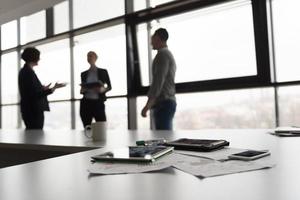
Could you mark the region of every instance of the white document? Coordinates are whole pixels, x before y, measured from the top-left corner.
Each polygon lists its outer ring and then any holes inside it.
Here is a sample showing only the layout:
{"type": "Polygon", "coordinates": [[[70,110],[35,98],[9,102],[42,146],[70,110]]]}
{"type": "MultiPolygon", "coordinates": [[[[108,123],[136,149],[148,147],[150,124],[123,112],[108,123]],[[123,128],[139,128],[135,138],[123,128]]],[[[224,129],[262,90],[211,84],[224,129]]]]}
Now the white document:
{"type": "Polygon", "coordinates": [[[121,174],[138,173],[154,171],[165,169],[172,166],[172,165],[175,161],[176,158],[174,157],[173,153],[166,155],[157,160],[153,162],[147,163],[139,163],[131,162],[133,163],[117,162],[96,162],[90,165],[88,169],[89,172],[93,174],[107,174],[105,175],[112,174],[121,174]]]}
{"type": "Polygon", "coordinates": [[[178,154],[177,158],[177,162],[172,165],[178,169],[196,176],[203,178],[207,177],[218,176],[228,174],[237,173],[255,170],[274,167],[274,163],[268,158],[264,158],[254,161],[245,161],[231,160],[223,162],[203,158],[199,157],[183,155],[184,154],[178,154]]]}
{"type": "Polygon", "coordinates": [[[225,148],[209,152],[201,152],[193,151],[175,150],[176,154],[177,153],[199,157],[211,159],[215,160],[219,160],[219,161],[223,160],[228,159],[228,156],[232,154],[239,153],[244,151],[247,149],[243,149],[233,148],[225,147],[225,148]]]}

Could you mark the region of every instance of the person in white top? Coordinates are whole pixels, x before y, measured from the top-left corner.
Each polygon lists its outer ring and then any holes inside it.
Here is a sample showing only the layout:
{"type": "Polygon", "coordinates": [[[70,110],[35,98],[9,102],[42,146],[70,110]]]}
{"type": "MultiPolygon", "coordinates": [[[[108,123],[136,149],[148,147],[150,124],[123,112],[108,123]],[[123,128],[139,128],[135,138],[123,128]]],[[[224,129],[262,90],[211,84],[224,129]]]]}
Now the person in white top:
{"type": "Polygon", "coordinates": [[[80,93],[84,95],[80,102],[80,116],[84,127],[91,124],[92,120],[95,119],[95,121],[106,121],[105,106],[104,102],[106,101],[106,92],[110,91],[112,87],[108,73],[106,69],[99,68],[95,65],[98,57],[94,51],[90,51],[87,55],[87,60],[90,65],[89,69],[81,73],[81,86],[80,93]]]}

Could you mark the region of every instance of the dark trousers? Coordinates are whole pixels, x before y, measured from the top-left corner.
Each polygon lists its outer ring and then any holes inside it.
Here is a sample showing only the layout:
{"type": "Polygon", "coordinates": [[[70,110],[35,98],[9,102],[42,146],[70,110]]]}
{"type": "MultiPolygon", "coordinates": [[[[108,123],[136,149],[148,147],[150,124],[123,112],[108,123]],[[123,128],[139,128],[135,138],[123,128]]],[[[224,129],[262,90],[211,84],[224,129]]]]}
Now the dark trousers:
{"type": "Polygon", "coordinates": [[[84,127],[91,124],[91,123],[94,117],[95,121],[106,121],[105,106],[104,102],[99,100],[87,99],[81,99],[80,104],[80,116],[84,127]]]}
{"type": "Polygon", "coordinates": [[[24,122],[26,129],[43,129],[44,123],[44,112],[37,113],[33,114],[34,113],[29,113],[23,112],[22,114],[22,118],[24,122]]]}
{"type": "Polygon", "coordinates": [[[172,100],[165,100],[158,103],[158,104],[154,106],[153,111],[154,121],[156,130],[172,130],[173,128],[173,121],[174,115],[176,111],[176,105],[177,107],[176,101],[172,100]]]}

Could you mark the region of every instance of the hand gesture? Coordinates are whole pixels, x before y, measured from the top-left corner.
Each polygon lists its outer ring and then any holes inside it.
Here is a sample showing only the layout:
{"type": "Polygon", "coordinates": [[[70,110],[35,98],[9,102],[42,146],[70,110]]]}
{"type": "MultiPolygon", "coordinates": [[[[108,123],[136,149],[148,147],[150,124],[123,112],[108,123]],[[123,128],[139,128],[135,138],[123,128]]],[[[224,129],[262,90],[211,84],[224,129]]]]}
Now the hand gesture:
{"type": "Polygon", "coordinates": [[[54,86],[51,88],[54,93],[55,89],[65,87],[66,85],[66,83],[60,83],[56,82],[54,86]]]}
{"type": "Polygon", "coordinates": [[[43,90],[47,90],[51,88],[50,87],[51,83],[45,86],[43,86],[43,90]]]}
{"type": "Polygon", "coordinates": [[[99,92],[101,93],[105,93],[106,92],[106,88],[102,86],[99,88],[99,92]]]}
{"type": "Polygon", "coordinates": [[[106,92],[106,88],[102,86],[99,87],[98,85],[97,87],[93,87],[92,89],[93,91],[101,94],[106,92]]]}
{"type": "Polygon", "coordinates": [[[60,83],[56,82],[53,88],[57,89],[58,88],[64,87],[68,84],[64,83],[60,83]]]}
{"type": "Polygon", "coordinates": [[[146,105],[142,110],[141,113],[142,117],[147,117],[147,113],[149,109],[146,105]]]}

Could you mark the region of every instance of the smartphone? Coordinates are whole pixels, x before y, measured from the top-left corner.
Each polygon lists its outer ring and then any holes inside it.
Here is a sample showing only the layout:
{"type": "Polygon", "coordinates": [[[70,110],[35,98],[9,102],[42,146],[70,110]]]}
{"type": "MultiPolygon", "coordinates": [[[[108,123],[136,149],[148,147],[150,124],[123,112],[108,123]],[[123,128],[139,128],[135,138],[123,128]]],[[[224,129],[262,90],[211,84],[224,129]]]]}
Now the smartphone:
{"type": "Polygon", "coordinates": [[[227,157],[230,159],[243,160],[248,161],[253,160],[270,155],[270,152],[267,150],[260,151],[252,150],[248,150],[246,151],[230,155],[227,157]]]}

